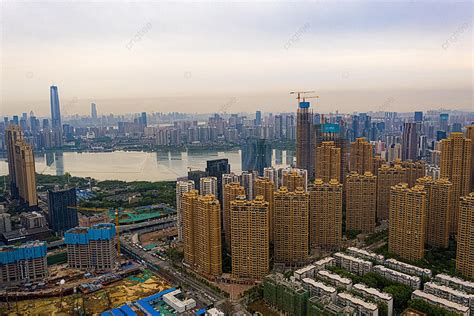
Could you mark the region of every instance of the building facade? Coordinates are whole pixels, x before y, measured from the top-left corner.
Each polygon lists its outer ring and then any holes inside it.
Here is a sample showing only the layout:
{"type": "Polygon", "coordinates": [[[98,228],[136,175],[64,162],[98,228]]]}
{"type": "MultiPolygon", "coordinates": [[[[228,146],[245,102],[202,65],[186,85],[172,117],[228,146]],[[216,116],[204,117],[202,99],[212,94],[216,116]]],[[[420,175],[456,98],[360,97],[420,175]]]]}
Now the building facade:
{"type": "Polygon", "coordinates": [[[255,180],[254,184],[255,190],[255,196],[263,196],[264,201],[268,202],[268,218],[269,234],[270,242],[273,242],[273,228],[274,198],[275,186],[273,181],[267,178],[262,178],[260,177],[255,180]]]}
{"type": "Polygon", "coordinates": [[[389,209],[390,193],[391,187],[400,183],[404,183],[406,180],[406,170],[400,165],[396,164],[392,167],[388,165],[384,164],[378,169],[377,182],[377,221],[387,220],[389,216],[389,209]]]}
{"type": "Polygon", "coordinates": [[[354,171],[361,175],[367,172],[372,172],[373,164],[373,146],[368,142],[367,142],[365,138],[357,138],[355,142],[351,143],[350,150],[350,159],[349,170],[354,171]]]}
{"type": "Polygon", "coordinates": [[[235,200],[239,196],[246,196],[245,188],[241,186],[239,182],[234,182],[225,185],[223,193],[223,221],[224,235],[225,245],[228,251],[231,251],[231,232],[232,228],[231,223],[231,202],[235,200]]]}
{"type": "Polygon", "coordinates": [[[336,147],[334,142],[330,141],[326,142],[325,140],[320,146],[316,148],[316,156],[317,158],[315,163],[316,167],[316,178],[321,179],[325,182],[329,182],[330,180],[335,179],[339,181],[341,177],[341,149],[336,147]]]}
{"type": "Polygon", "coordinates": [[[48,220],[49,228],[59,235],[63,235],[68,230],[77,226],[78,226],[78,216],[77,209],[76,188],[68,188],[62,189],[56,188],[53,190],[48,190],[48,220]]]}
{"type": "Polygon", "coordinates": [[[474,206],[474,191],[468,195],[461,198],[459,210],[459,221],[457,242],[456,270],[467,278],[474,278],[474,206]]]}
{"type": "Polygon", "coordinates": [[[351,172],[346,178],[346,231],[358,231],[365,234],[373,233],[375,229],[377,204],[377,177],[370,172],[366,172],[363,174],[359,174],[356,172],[351,172]]]}
{"type": "Polygon", "coordinates": [[[182,195],[186,192],[188,192],[195,189],[194,185],[194,181],[190,180],[186,180],[188,181],[177,181],[176,186],[176,196],[177,218],[178,238],[181,242],[183,233],[182,226],[182,208],[181,204],[182,200],[182,195]]]}

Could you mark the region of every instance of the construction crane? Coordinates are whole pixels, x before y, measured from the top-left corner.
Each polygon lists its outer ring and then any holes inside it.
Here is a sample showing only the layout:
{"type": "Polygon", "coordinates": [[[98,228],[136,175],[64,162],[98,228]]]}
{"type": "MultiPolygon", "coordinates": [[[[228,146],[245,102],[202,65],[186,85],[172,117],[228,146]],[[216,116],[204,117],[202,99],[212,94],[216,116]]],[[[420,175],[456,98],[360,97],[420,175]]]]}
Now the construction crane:
{"type": "MultiPolygon", "coordinates": [[[[109,212],[111,208],[96,208],[80,207],[76,207],[70,206],[67,208],[76,209],[77,211],[86,212],[95,212],[102,213],[109,212]]],[[[120,257],[120,246],[119,225],[119,210],[117,207],[115,210],[115,224],[117,239],[117,249],[118,257],[120,257]]]]}
{"type": "MultiPolygon", "coordinates": [[[[302,96],[302,95],[309,93],[315,93],[315,91],[293,91],[289,93],[292,94],[297,94],[297,99],[299,104],[302,96]]],[[[303,103],[305,99],[304,95],[303,98],[303,103]]],[[[305,98],[310,98],[311,97],[307,97],[305,98]]]]}

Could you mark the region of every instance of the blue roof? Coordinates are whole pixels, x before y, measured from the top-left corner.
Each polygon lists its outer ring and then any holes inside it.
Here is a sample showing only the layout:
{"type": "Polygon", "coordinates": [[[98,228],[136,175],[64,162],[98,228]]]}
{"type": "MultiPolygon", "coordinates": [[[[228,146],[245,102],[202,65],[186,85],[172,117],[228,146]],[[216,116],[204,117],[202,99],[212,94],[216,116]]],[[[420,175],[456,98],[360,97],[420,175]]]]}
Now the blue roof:
{"type": "Polygon", "coordinates": [[[152,304],[159,299],[161,299],[163,295],[172,292],[176,290],[176,288],[172,288],[165,290],[150,296],[143,299],[138,300],[135,304],[140,308],[145,311],[151,315],[155,316],[159,316],[161,314],[150,304],[152,304]]]}
{"type": "Polygon", "coordinates": [[[300,102],[299,105],[300,108],[309,108],[310,106],[310,102],[304,101],[302,102],[300,102]]]}
{"type": "Polygon", "coordinates": [[[121,306],[120,308],[125,315],[128,316],[135,316],[138,314],[136,313],[132,310],[130,306],[126,305],[121,306]]]}
{"type": "Polygon", "coordinates": [[[115,225],[110,223],[101,223],[103,224],[98,224],[91,227],[90,228],[80,227],[73,228],[65,232],[64,236],[64,240],[65,244],[88,244],[90,240],[109,240],[115,238],[116,232],[115,225]]]}
{"type": "Polygon", "coordinates": [[[35,241],[37,242],[31,242],[24,244],[20,246],[8,246],[0,248],[0,264],[7,264],[15,262],[22,260],[30,259],[34,259],[38,258],[45,257],[47,253],[47,245],[45,242],[41,242],[35,241]]]}
{"type": "Polygon", "coordinates": [[[199,310],[198,310],[195,315],[204,315],[206,311],[206,310],[207,309],[203,308],[199,310]]]}

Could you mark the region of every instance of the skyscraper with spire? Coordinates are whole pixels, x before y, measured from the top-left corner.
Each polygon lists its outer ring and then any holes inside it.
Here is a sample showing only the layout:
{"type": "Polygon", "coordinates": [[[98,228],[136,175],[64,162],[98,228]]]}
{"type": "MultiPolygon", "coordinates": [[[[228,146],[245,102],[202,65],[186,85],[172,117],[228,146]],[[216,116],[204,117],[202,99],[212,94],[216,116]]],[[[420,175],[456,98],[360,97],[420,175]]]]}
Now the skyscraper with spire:
{"type": "Polygon", "coordinates": [[[51,125],[53,133],[53,139],[55,147],[62,147],[62,129],[60,109],[58,90],[57,86],[50,86],[50,94],[51,116],[51,125]]]}
{"type": "Polygon", "coordinates": [[[299,103],[299,107],[297,111],[297,122],[296,145],[296,167],[302,169],[308,170],[309,177],[313,179],[315,170],[314,166],[315,160],[315,146],[314,142],[315,140],[313,126],[313,114],[309,102],[304,101],[299,103]]]}

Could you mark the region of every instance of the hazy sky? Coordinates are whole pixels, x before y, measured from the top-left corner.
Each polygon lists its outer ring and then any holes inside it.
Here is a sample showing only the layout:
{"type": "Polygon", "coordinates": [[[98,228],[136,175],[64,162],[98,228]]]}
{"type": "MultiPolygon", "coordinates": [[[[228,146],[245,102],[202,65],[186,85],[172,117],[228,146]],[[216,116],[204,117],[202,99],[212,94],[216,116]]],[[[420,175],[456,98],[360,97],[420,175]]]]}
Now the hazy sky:
{"type": "Polygon", "coordinates": [[[391,2],[378,1],[244,2],[184,2],[64,1],[33,2],[1,0],[1,91],[0,116],[32,110],[39,115],[49,115],[49,85],[58,85],[63,114],[89,113],[91,101],[96,101],[99,113],[118,113],[148,111],[221,112],[253,111],[258,108],[264,111],[293,111],[296,105],[287,92],[294,90],[316,90],[321,98],[312,105],[319,111],[409,110],[436,108],[473,109],[473,61],[472,2],[399,1],[391,2]]]}

